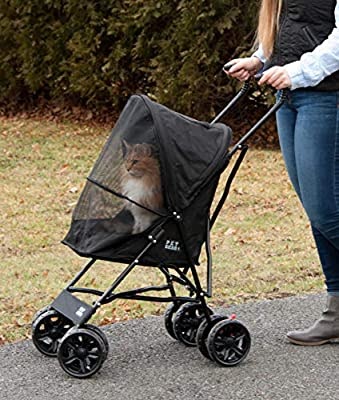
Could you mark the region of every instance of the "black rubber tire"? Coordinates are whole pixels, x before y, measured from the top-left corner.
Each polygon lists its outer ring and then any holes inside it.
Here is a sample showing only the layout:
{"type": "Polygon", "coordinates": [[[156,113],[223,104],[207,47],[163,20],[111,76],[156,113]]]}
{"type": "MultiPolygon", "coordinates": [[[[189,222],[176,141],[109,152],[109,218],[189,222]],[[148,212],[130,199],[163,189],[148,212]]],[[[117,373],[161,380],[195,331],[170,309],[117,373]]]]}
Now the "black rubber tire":
{"type": "Polygon", "coordinates": [[[49,305],[45,306],[41,309],[37,311],[34,315],[34,316],[32,320],[32,325],[36,319],[45,312],[49,311],[50,309],[51,311],[51,307],[52,306],[49,305]]]}
{"type": "Polygon", "coordinates": [[[93,375],[99,371],[107,357],[107,349],[101,335],[97,333],[94,329],[84,327],[82,328],[73,328],[67,333],[61,341],[58,350],[58,360],[63,370],[70,376],[81,379],[87,378],[93,375]]]}
{"type": "Polygon", "coordinates": [[[213,360],[209,354],[207,347],[207,340],[209,333],[214,326],[220,321],[228,319],[228,317],[217,314],[215,314],[211,316],[211,321],[209,322],[205,319],[200,325],[197,332],[197,336],[196,339],[198,348],[202,355],[210,360],[213,360]]]}
{"type": "Polygon", "coordinates": [[[167,332],[173,339],[177,340],[177,338],[174,331],[173,323],[175,314],[179,308],[180,306],[180,304],[171,303],[167,308],[164,315],[164,320],[165,328],[167,332]]]}
{"type": "MultiPolygon", "coordinates": [[[[200,325],[205,319],[205,314],[204,309],[202,305],[198,303],[185,303],[180,306],[174,317],[173,323],[173,327],[174,333],[177,339],[178,340],[187,346],[193,347],[197,346],[196,337],[198,329],[200,325]]],[[[214,312],[207,306],[207,310],[211,315],[214,312]]]]}
{"type": "Polygon", "coordinates": [[[246,358],[249,352],[251,345],[251,338],[248,330],[240,321],[228,319],[219,322],[210,330],[207,340],[207,348],[210,357],[221,366],[230,367],[236,366],[246,358]]]}
{"type": "Polygon", "coordinates": [[[32,339],[34,344],[38,351],[45,355],[49,357],[57,357],[57,352],[58,346],[61,340],[66,333],[72,328],[73,324],[71,321],[56,311],[52,309],[47,309],[45,310],[41,310],[36,319],[32,323],[32,339]]]}
{"type": "Polygon", "coordinates": [[[105,345],[107,353],[109,352],[109,343],[105,334],[104,333],[98,326],[90,324],[86,324],[82,327],[91,330],[97,333],[102,339],[105,345]]]}

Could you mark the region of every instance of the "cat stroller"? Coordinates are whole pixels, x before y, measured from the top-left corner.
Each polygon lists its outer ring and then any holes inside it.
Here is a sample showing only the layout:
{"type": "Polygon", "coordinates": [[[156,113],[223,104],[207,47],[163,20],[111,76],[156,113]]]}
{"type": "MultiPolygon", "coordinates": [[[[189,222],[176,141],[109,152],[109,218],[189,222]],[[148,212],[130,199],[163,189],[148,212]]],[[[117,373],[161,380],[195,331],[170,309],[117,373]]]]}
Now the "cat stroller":
{"type": "Polygon", "coordinates": [[[73,213],[70,229],[63,242],[81,256],[89,258],[88,262],[52,303],[37,313],[32,324],[32,340],[37,349],[46,356],[56,357],[65,372],[76,378],[86,378],[98,372],[106,359],[109,345],[104,333],[99,328],[87,323],[101,306],[117,299],[127,299],[170,303],[164,315],[165,328],[171,337],[188,346],[197,346],[203,356],[223,366],[235,366],[245,359],[250,349],[251,339],[248,329],[234,316],[228,317],[215,314],[208,306],[206,300],[212,293],[212,267],[210,241],[210,231],[226,199],[232,181],[247,151],[246,141],[254,132],[282,104],[283,98],[230,150],[231,130],[228,126],[217,122],[250,89],[247,81],[240,92],[218,116],[210,123],[201,122],[175,112],[141,95],[132,95],[120,116],[89,176],[73,213]],[[125,264],[125,268],[105,291],[77,286],[78,282],[93,266],[97,260],[101,260],[125,264]],[[157,267],[166,281],[163,286],[150,286],[122,292],[118,291],[119,286],[134,269],[143,267],[157,267]],[[210,210],[220,176],[227,166],[232,156],[239,151],[238,157],[228,178],[224,191],[210,217],[210,210]],[[206,251],[207,285],[201,284],[197,270],[200,254],[204,245],[206,251]],[[76,297],[75,293],[86,293],[96,296],[97,300],[90,305],[76,297]],[[177,287],[184,288],[188,295],[177,295],[177,287]],[[166,296],[153,296],[149,292],[167,292],[166,296]]]}

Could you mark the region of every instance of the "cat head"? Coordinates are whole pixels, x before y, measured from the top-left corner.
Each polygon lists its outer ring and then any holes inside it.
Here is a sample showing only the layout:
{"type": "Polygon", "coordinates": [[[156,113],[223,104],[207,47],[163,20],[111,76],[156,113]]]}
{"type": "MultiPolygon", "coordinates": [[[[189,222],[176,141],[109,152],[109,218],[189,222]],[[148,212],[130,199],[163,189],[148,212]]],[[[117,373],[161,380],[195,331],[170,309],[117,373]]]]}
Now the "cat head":
{"type": "Polygon", "coordinates": [[[124,140],[122,142],[122,147],[123,159],[124,167],[128,174],[134,177],[139,178],[143,177],[146,174],[151,174],[159,170],[159,165],[157,160],[155,147],[153,145],[145,143],[131,144],[124,140]]]}

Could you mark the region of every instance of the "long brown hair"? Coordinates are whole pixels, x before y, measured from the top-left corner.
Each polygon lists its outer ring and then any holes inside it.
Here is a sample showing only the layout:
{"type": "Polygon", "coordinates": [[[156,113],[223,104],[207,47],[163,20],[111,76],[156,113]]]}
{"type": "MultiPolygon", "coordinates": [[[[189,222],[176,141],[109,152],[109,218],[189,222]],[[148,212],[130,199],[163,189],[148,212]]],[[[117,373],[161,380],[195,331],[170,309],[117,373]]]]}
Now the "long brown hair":
{"type": "Polygon", "coordinates": [[[273,50],[274,42],[278,28],[279,24],[279,19],[283,0],[262,0],[261,5],[259,16],[259,21],[258,25],[256,42],[261,44],[266,58],[270,56],[273,50]]]}

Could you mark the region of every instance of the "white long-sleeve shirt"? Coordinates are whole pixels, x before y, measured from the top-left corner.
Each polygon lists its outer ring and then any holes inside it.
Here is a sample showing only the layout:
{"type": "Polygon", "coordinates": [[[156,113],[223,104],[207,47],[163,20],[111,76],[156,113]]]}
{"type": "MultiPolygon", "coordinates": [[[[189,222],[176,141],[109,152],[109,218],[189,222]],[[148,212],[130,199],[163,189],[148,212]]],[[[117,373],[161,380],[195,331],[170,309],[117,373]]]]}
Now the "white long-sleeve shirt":
{"type": "MultiPolygon", "coordinates": [[[[338,0],[335,9],[335,27],[327,38],[312,51],[303,54],[300,59],[300,60],[284,65],[291,80],[291,90],[304,87],[315,86],[321,82],[325,78],[338,70],[339,70],[339,2],[338,0]]],[[[261,60],[265,65],[266,61],[261,45],[253,55],[261,60]]]]}

